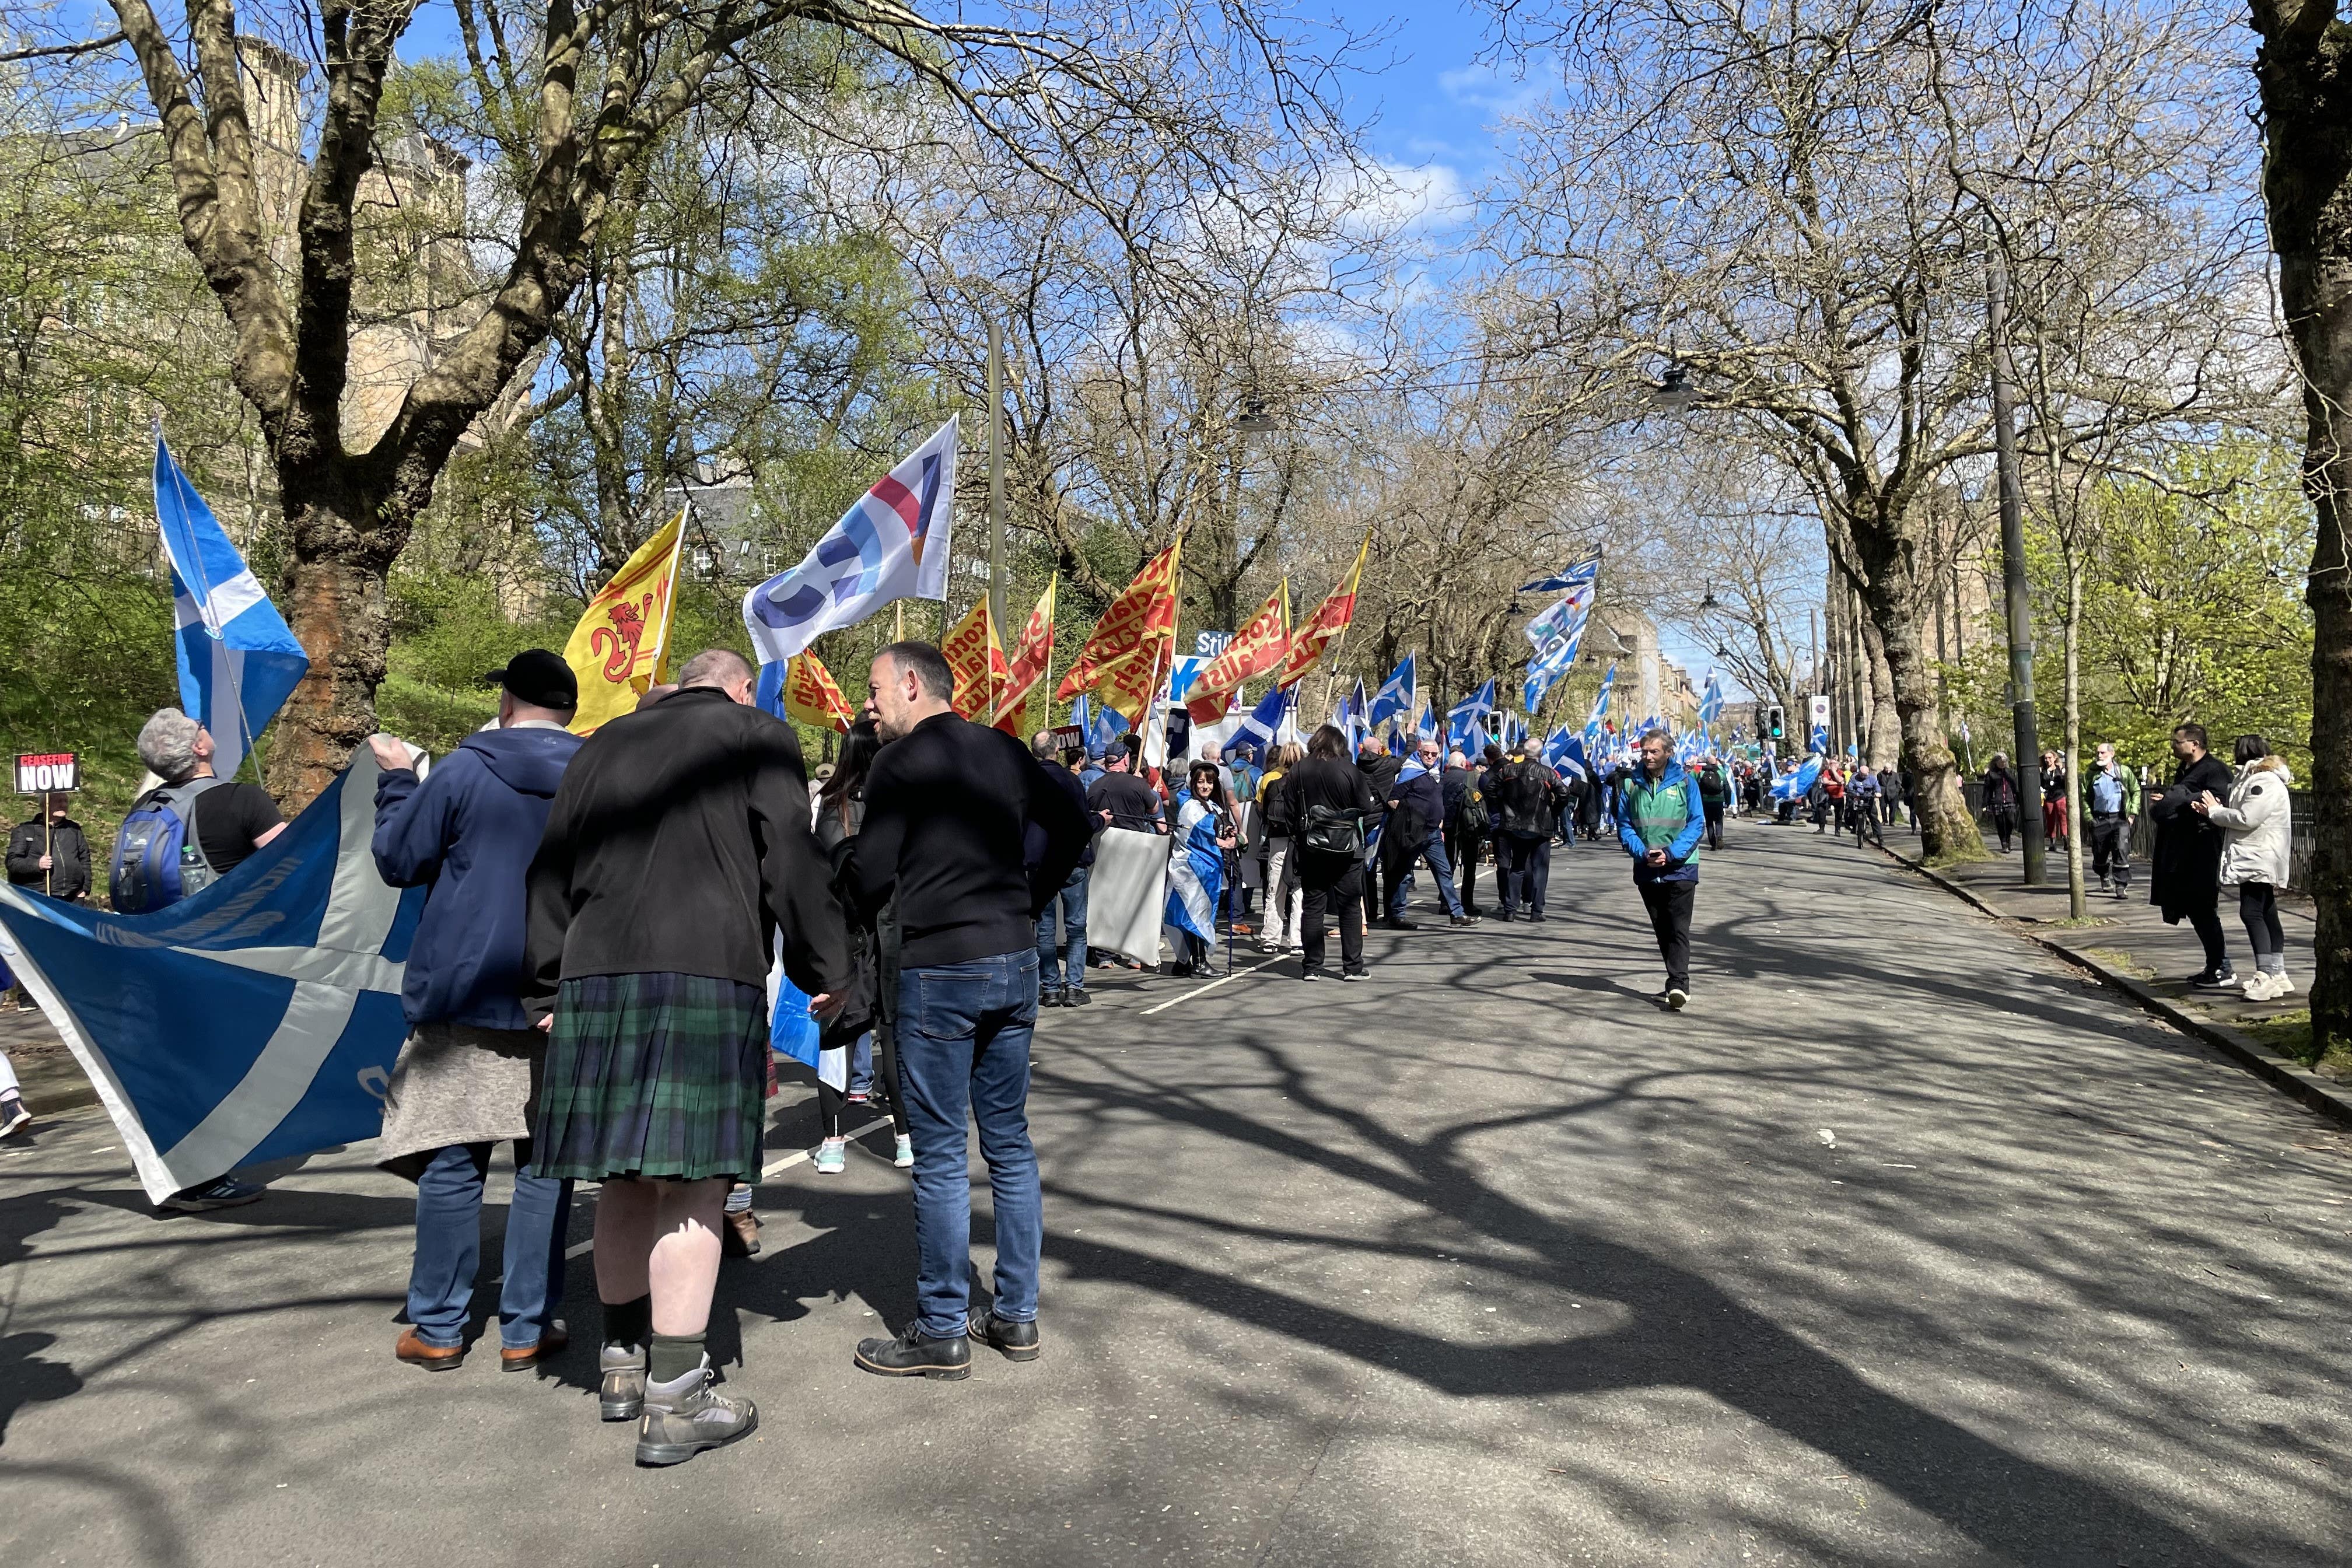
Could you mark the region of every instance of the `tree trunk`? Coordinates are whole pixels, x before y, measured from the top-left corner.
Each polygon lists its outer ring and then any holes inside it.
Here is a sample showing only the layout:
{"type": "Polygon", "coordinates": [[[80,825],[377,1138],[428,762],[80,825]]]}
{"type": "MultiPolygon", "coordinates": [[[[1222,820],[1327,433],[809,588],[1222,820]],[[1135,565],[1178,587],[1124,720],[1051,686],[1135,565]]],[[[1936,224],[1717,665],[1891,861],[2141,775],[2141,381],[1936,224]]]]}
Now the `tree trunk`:
{"type": "Polygon", "coordinates": [[[390,628],[385,586],[387,571],[398,546],[386,547],[374,502],[347,485],[327,486],[305,497],[281,475],[294,542],[289,591],[289,628],[310,657],[310,671],[291,694],[273,727],[268,750],[268,787],[289,811],[307,804],[330,784],[355,749],[379,729],[373,696],[385,670],[390,628]]]}
{"type": "Polygon", "coordinates": [[[2081,716],[2079,666],[2079,637],[2083,595],[2082,569],[2067,552],[2067,595],[2063,629],[2063,699],[2062,768],[2068,833],[2066,855],[2070,918],[2079,921],[2088,916],[2082,849],[2083,825],[2079,806],[2081,716]]]}
{"type": "Polygon", "coordinates": [[[1903,763],[1913,774],[1915,807],[1925,858],[1946,862],[1983,857],[1981,835],[1968,810],[1956,762],[1945,736],[1937,695],[1937,668],[1921,644],[1916,609],[1919,600],[1914,575],[1914,544],[1900,516],[1856,523],[1850,531],[1863,581],[1857,584],[1866,612],[1878,630],[1888,666],[1901,735],[1903,763]]]}
{"type": "MultiPolygon", "coordinates": [[[[1895,697],[1893,674],[1885,652],[1885,640],[1873,617],[1866,615],[1859,620],[1871,684],[1871,704],[1866,746],[1872,766],[1881,768],[1893,765],[1901,755],[1902,730],[1895,697]]],[[[1934,676],[1940,697],[1941,675],[1939,660],[1934,676]]]]}
{"type": "Polygon", "coordinates": [[[2263,185],[2279,269],[2280,301],[2304,378],[2307,432],[2304,478],[2318,522],[2306,596],[2314,616],[2312,892],[2315,900],[2315,973],[2310,995],[2314,1047],[2323,1049],[2352,1039],[2352,566],[2344,532],[2352,517],[2352,457],[2347,457],[2347,425],[2352,411],[2352,28],[2336,19],[2333,4],[2253,0],[2251,22],[2263,39],[2256,60],[2266,152],[2263,185]]]}

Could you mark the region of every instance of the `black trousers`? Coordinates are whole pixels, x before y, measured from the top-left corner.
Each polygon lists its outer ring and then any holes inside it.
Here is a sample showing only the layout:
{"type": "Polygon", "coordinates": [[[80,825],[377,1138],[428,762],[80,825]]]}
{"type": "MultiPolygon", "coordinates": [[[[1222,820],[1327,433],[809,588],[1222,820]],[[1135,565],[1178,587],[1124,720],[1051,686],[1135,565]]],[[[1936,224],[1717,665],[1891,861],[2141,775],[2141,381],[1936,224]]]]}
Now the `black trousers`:
{"type": "Polygon", "coordinates": [[[1465,913],[1475,913],[1475,888],[1479,858],[1484,853],[1485,840],[1482,836],[1456,834],[1447,849],[1457,872],[1459,894],[1465,913]]]}
{"type": "Polygon", "coordinates": [[[2103,881],[2111,880],[2118,890],[2128,888],[2130,880],[2130,863],[2128,836],[2129,819],[2119,813],[2093,816],[2090,833],[2095,874],[2103,881]]]}
{"type": "Polygon", "coordinates": [[[1707,847],[1720,849],[1725,810],[1724,805],[1719,803],[1703,803],[1707,847]]]}
{"type": "Polygon", "coordinates": [[[2239,911],[2255,956],[2258,970],[2262,968],[2265,958],[2273,958],[2283,953],[2284,934],[2277,910],[2274,886],[2269,883],[2247,882],[2239,885],[2239,911]]]}
{"type": "Polygon", "coordinates": [[[2224,930],[2217,907],[2218,892],[2189,910],[2186,917],[2203,947],[2206,971],[2212,973],[2229,971],[2233,967],[2227,952],[2224,930]]]}
{"type": "Polygon", "coordinates": [[[1671,987],[1687,990],[1689,984],[1689,931],[1695,906],[1696,880],[1659,880],[1637,884],[1648,913],[1671,987]]]}
{"type": "Polygon", "coordinates": [[[1872,842],[1883,847],[1883,841],[1878,824],[1878,816],[1873,802],[1866,797],[1857,803],[1852,816],[1852,825],[1859,846],[1866,833],[1872,842]]]}
{"type": "Polygon", "coordinates": [[[1996,807],[1992,810],[1991,815],[2002,853],[2008,852],[2017,829],[2017,817],[2014,809],[1996,807]]]}
{"type": "Polygon", "coordinates": [[[1299,854],[1302,910],[1300,936],[1305,969],[1309,973],[1322,969],[1326,955],[1325,915],[1336,904],[1343,970],[1351,973],[1363,970],[1364,888],[1367,875],[1362,859],[1352,856],[1335,856],[1302,850],[1299,854]]]}
{"type": "Polygon", "coordinates": [[[1498,863],[1507,848],[1509,868],[1499,873],[1501,910],[1507,917],[1522,908],[1532,917],[1542,917],[1548,885],[1551,845],[1548,837],[1540,835],[1506,831],[1497,839],[1498,863]]]}

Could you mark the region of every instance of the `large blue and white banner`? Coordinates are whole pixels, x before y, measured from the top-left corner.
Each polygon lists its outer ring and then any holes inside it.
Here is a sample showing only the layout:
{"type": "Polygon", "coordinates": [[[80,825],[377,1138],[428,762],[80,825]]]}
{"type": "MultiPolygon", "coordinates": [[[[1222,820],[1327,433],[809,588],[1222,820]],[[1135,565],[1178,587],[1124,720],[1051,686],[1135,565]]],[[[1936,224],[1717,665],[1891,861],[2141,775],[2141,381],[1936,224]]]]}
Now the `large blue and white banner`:
{"type": "Polygon", "coordinates": [[[363,747],[352,764],[279,836],[209,887],[152,915],[126,916],[53,900],[21,887],[0,886],[0,955],[37,1002],[89,1077],[129,1150],[145,1192],[155,1201],[243,1165],[310,1152],[377,1135],[391,1068],[406,1032],[399,996],[408,950],[427,890],[386,887],[371,854],[377,763],[363,747]]]}
{"type": "Polygon", "coordinates": [[[803,650],[824,631],[856,624],[886,605],[905,597],[944,599],[951,534],[958,426],[950,419],[876,484],[816,544],[800,564],[751,589],[743,601],[743,620],[761,664],[780,664],[803,650]]]}
{"type": "Polygon", "coordinates": [[[234,778],[246,754],[308,671],[310,660],[303,649],[192,483],[177,467],[159,432],[153,468],[153,489],[159,531],[170,566],[177,631],[176,647],[182,710],[205,727],[215,741],[214,769],[220,778],[234,778]]]}
{"type": "Polygon", "coordinates": [[[1538,712],[1548,691],[1574,667],[1589,619],[1591,590],[1589,585],[1573,588],[1560,601],[1529,625],[1526,631],[1537,650],[1528,666],[1523,690],[1524,707],[1531,715],[1538,712]]]}
{"type": "Polygon", "coordinates": [[[1223,892],[1223,859],[1216,840],[1216,815],[1197,799],[1186,799],[1180,809],[1175,850],[1169,859],[1163,919],[1166,926],[1214,944],[1215,920],[1223,892]]]}
{"type": "Polygon", "coordinates": [[[1596,550],[1592,554],[1564,568],[1559,573],[1524,584],[1516,591],[1520,594],[1541,592],[1563,591],[1580,586],[1589,586],[1596,582],[1601,561],[1601,552],[1596,550]]]}

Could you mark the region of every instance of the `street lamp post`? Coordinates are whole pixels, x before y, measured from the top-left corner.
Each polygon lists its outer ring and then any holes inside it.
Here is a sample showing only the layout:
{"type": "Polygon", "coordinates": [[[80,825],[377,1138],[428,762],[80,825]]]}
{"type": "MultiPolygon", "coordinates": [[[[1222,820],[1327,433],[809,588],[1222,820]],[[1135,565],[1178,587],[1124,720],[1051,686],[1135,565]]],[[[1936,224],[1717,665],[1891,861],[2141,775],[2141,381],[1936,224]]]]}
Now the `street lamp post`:
{"type": "Polygon", "coordinates": [[[2026,886],[2040,887],[2045,879],[2045,856],[2039,818],[2039,738],[2033,690],[2033,645],[2024,553],[2020,470],[2014,428],[2013,374],[2007,336],[2008,279],[1997,244],[1988,246],[1988,326],[2014,739],[2017,752],[2013,763],[2026,886]],[[2029,809],[2027,781],[2032,780],[2033,797],[2029,809]]]}

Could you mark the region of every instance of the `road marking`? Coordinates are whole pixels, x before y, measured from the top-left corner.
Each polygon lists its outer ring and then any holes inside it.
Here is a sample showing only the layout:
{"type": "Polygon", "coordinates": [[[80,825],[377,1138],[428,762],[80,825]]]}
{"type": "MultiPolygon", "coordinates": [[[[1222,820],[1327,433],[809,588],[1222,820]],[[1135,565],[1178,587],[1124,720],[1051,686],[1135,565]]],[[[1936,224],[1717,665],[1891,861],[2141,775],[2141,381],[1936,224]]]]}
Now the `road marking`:
{"type": "MultiPolygon", "coordinates": [[[[760,1173],[762,1181],[772,1178],[789,1168],[812,1159],[814,1150],[802,1149],[782,1156],[764,1166],[760,1173]]],[[[877,1120],[845,1135],[850,1142],[855,1142],[871,1133],[892,1124],[887,1116],[877,1120]]],[[[567,1259],[576,1258],[591,1252],[593,1245],[593,1238],[569,1247],[564,1255],[567,1259]]]]}
{"type": "Polygon", "coordinates": [[[1225,975],[1196,989],[1144,1010],[1140,1016],[1149,1016],[1189,1000],[1201,996],[1234,980],[1257,972],[1283,961],[1283,955],[1267,958],[1247,969],[1230,972],[1225,975]]]}

